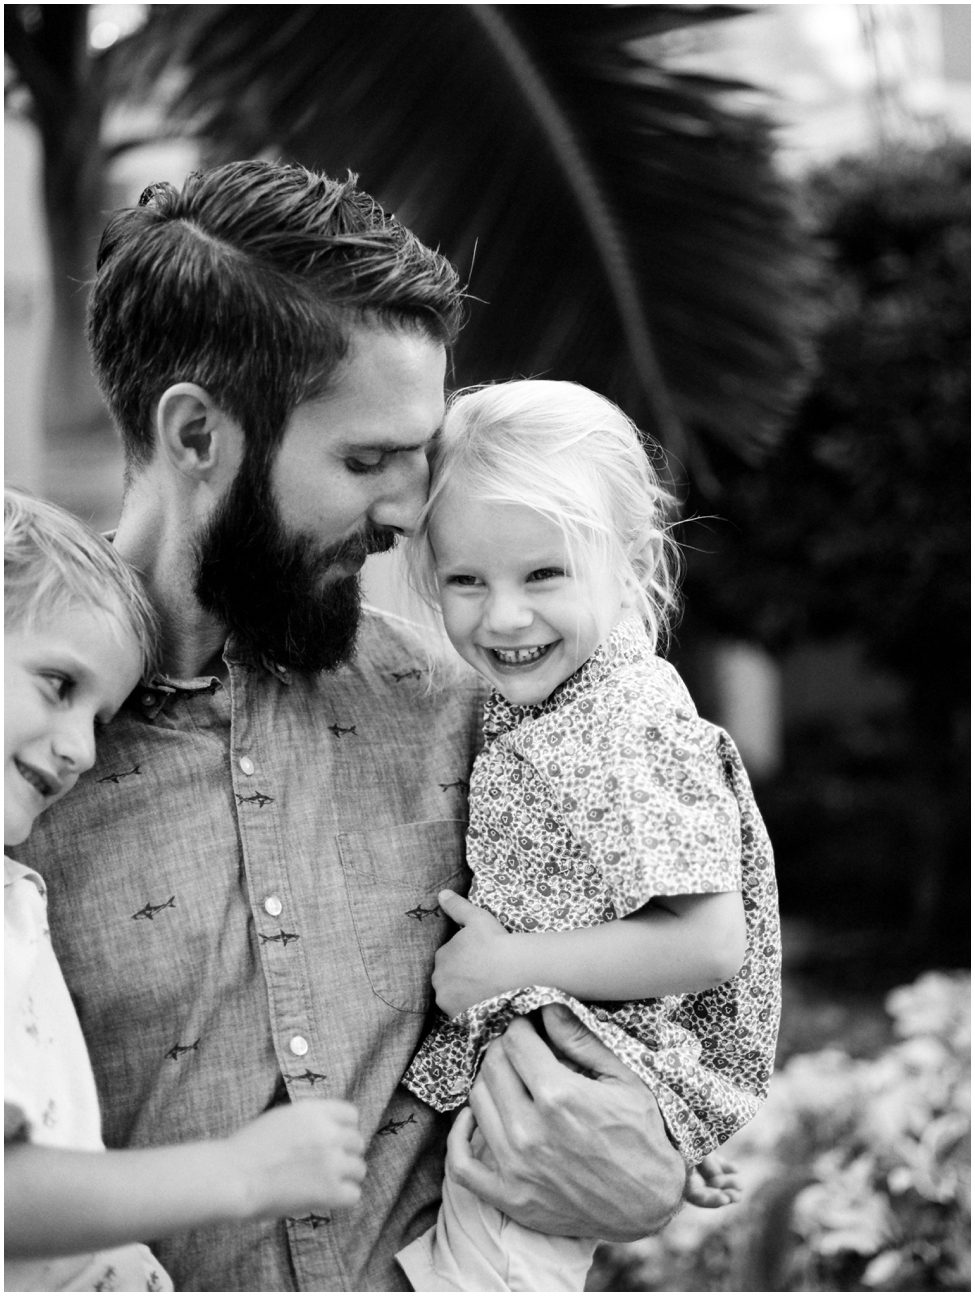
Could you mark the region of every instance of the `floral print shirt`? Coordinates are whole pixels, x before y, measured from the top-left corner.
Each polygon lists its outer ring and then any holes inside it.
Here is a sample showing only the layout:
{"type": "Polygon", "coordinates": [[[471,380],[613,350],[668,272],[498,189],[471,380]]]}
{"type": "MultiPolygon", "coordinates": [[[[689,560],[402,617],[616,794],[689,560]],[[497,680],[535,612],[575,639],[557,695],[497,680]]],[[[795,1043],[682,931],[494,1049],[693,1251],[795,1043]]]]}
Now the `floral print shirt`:
{"type": "Polygon", "coordinates": [[[776,886],[771,847],[739,754],[727,733],[701,718],[675,669],[655,654],[639,622],[622,622],[584,665],[540,706],[516,707],[495,692],[484,709],[485,747],[477,759],[471,781],[467,860],[475,876],[469,897],[512,931],[566,930],[598,924],[633,913],[656,896],[702,894],[741,889],[746,913],[748,952],[735,977],[707,991],[631,1002],[583,1004],[553,987],[521,987],[470,1008],[450,1021],[441,1015],[404,1078],[409,1089],[438,1110],[450,1110],[466,1100],[483,1049],[513,1018],[551,1002],[564,1003],[653,1090],[674,1143],[691,1166],[724,1142],[754,1115],[768,1091],[779,1019],[781,954],[776,886]]]}

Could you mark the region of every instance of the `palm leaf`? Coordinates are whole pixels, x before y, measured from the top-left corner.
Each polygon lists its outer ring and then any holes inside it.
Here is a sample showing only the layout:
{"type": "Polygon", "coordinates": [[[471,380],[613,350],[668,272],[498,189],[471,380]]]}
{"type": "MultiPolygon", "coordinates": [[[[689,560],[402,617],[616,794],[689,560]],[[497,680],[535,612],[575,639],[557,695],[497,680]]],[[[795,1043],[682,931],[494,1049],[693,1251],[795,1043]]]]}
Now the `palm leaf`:
{"type": "Polygon", "coordinates": [[[440,245],[468,279],[472,309],[455,360],[458,383],[531,373],[582,381],[616,399],[680,459],[693,459],[703,476],[702,448],[712,437],[752,460],[770,448],[799,393],[806,319],[801,298],[805,254],[790,208],[790,192],[774,168],[772,126],[741,107],[744,86],[709,77],[666,69],[664,39],[674,28],[736,16],[733,6],[473,5],[155,5],[144,29],[117,51],[114,92],[124,99],[167,84],[166,120],[201,139],[208,162],[265,153],[341,174],[348,169],[427,241],[440,245]]]}

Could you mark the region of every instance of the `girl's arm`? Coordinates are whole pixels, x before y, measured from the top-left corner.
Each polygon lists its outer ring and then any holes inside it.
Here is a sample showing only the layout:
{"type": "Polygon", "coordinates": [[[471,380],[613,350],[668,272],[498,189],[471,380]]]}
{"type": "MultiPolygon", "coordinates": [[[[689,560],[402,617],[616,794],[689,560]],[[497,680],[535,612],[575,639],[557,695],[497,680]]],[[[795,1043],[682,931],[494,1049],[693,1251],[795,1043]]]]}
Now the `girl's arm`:
{"type": "Polygon", "coordinates": [[[82,1152],[18,1142],[5,1144],[5,1249],[7,1258],[41,1258],[87,1252],[160,1237],[203,1225],[331,1211],[357,1203],[365,1170],[355,1108],[343,1101],[309,1100],[274,1108],[225,1139],[152,1149],[82,1152]]]}
{"type": "Polygon", "coordinates": [[[462,929],[437,952],[433,982],[438,1005],[449,1016],[504,991],[531,985],[555,986],[582,1000],[620,1001],[703,991],[731,978],[741,966],[747,945],[743,900],[740,891],[658,898],[629,916],[593,927],[561,932],[508,933],[488,912],[447,890],[438,897],[442,909],[462,929]]]}

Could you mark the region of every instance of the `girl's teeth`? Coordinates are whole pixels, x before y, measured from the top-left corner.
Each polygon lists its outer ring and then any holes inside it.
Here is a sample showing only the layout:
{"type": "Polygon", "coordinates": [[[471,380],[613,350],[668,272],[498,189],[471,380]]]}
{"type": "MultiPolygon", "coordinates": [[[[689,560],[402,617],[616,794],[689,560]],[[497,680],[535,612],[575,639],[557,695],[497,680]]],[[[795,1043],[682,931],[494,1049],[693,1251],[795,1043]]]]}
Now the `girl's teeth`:
{"type": "Polygon", "coordinates": [[[543,656],[547,648],[546,646],[541,646],[511,650],[492,649],[494,654],[502,664],[513,665],[525,664],[537,660],[543,656]]]}

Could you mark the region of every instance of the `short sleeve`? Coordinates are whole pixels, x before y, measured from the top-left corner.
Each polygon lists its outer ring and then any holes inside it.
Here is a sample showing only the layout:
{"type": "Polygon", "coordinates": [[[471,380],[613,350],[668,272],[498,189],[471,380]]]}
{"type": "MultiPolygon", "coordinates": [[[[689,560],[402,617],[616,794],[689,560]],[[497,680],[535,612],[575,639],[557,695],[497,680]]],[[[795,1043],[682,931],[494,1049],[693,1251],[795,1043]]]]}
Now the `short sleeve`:
{"type": "Polygon", "coordinates": [[[723,732],[699,717],[674,674],[680,692],[624,683],[593,706],[587,724],[576,724],[547,752],[535,749],[532,759],[545,761],[543,770],[567,825],[602,876],[618,917],[636,911],[655,896],[717,893],[741,889],[741,822],[738,802],[722,759],[723,732]]]}

